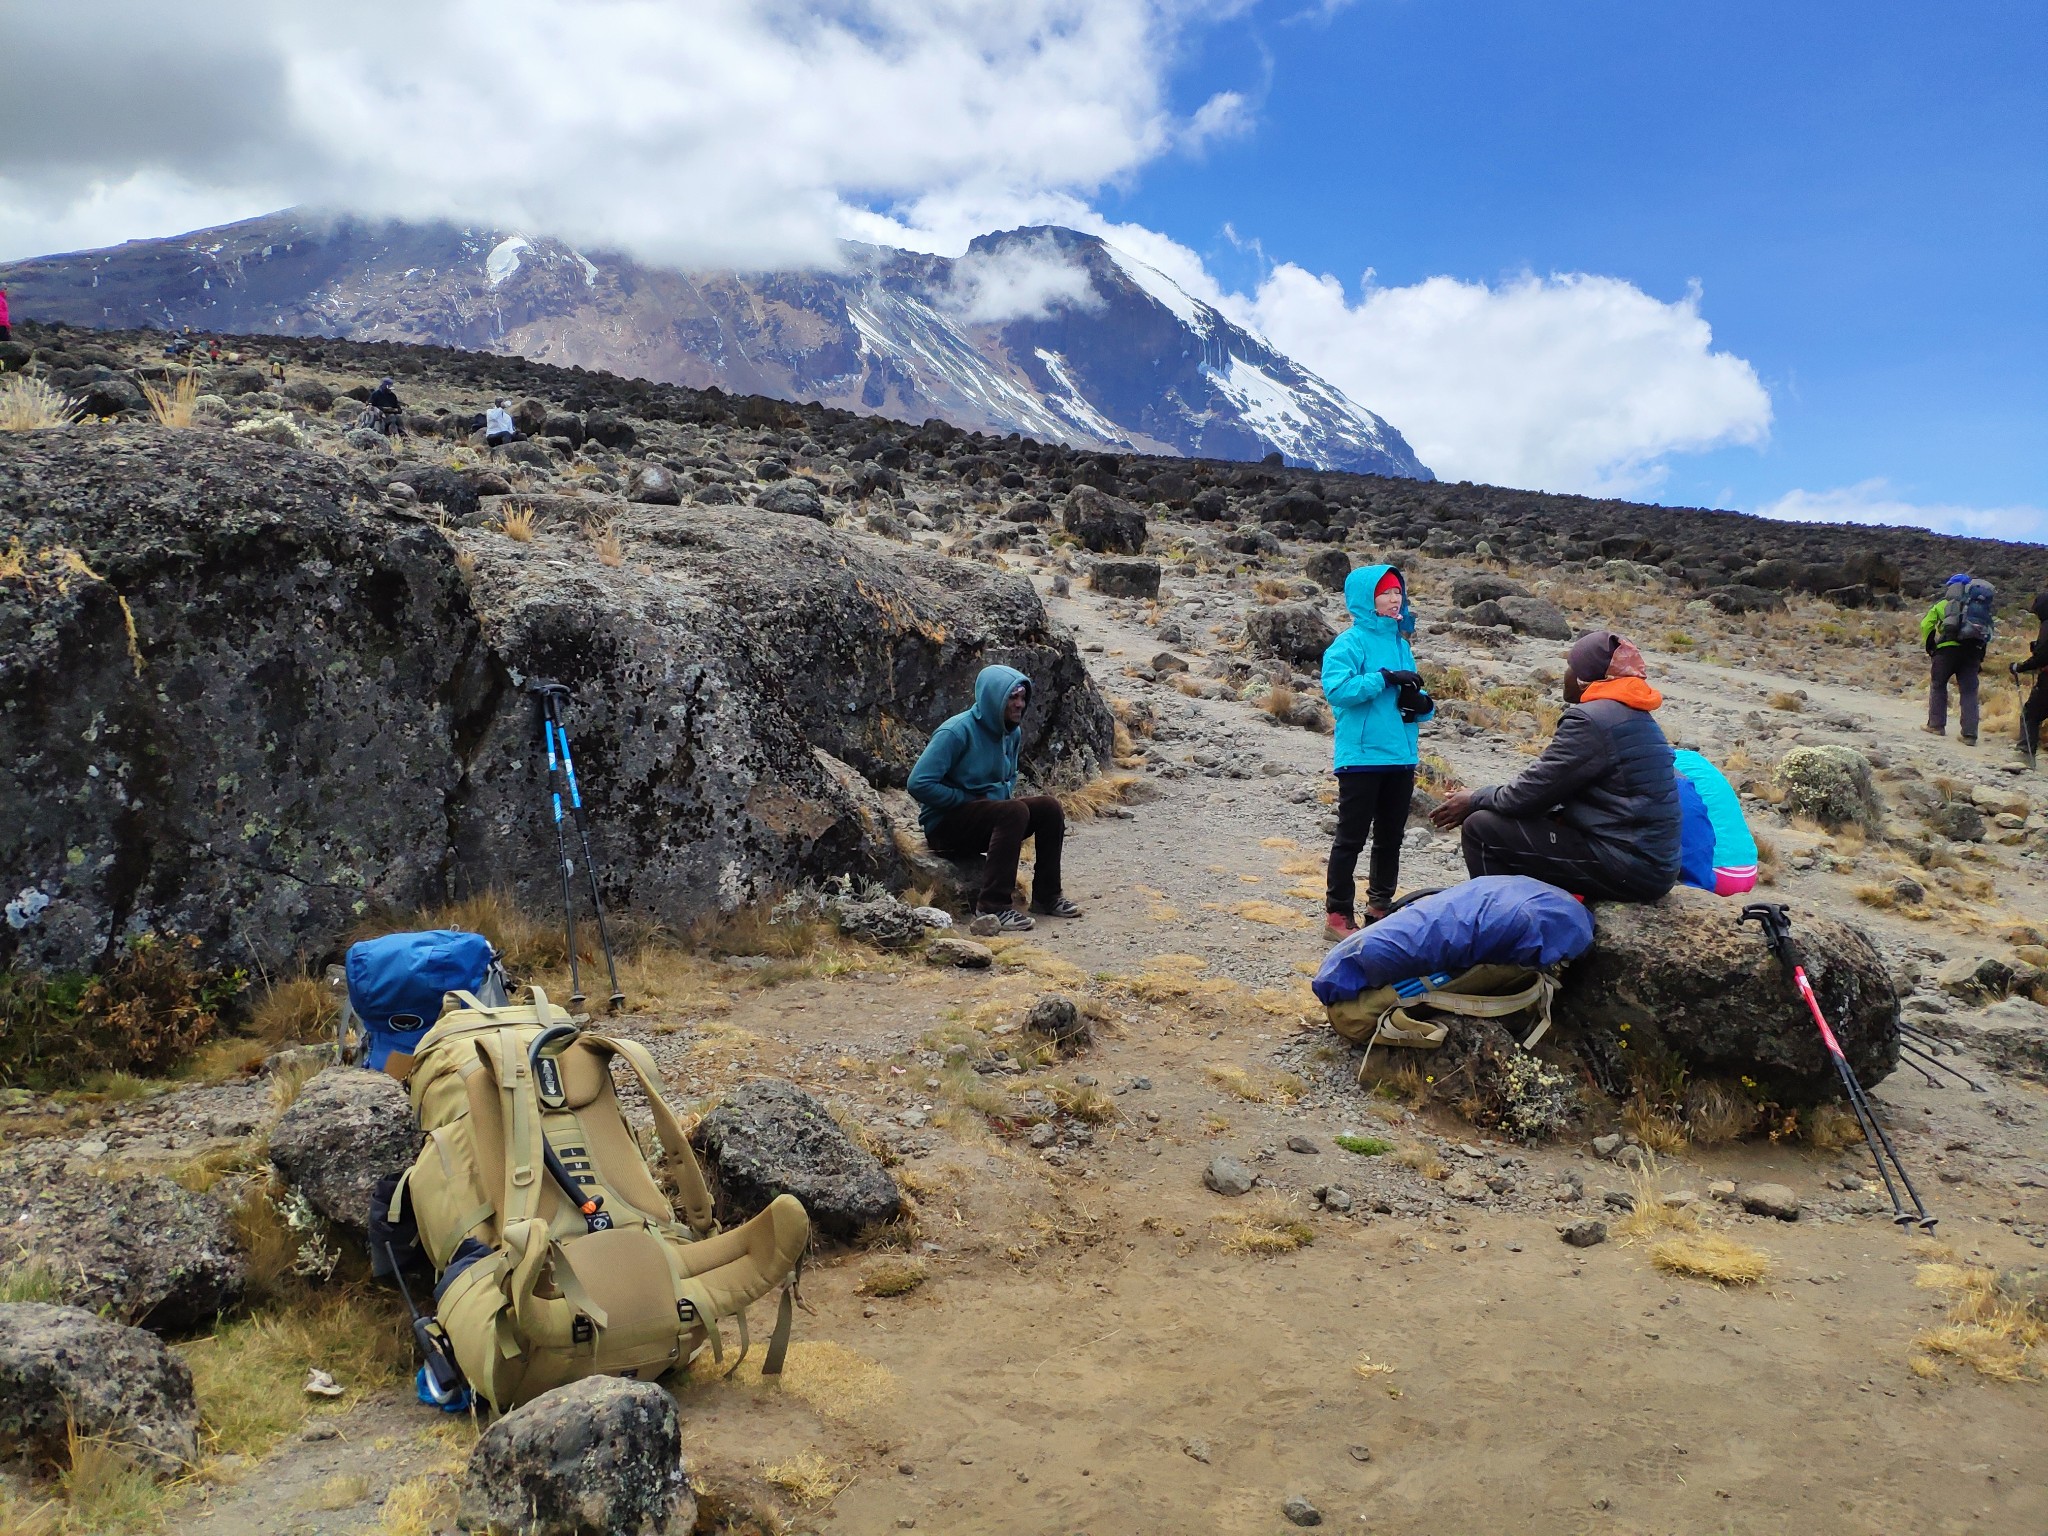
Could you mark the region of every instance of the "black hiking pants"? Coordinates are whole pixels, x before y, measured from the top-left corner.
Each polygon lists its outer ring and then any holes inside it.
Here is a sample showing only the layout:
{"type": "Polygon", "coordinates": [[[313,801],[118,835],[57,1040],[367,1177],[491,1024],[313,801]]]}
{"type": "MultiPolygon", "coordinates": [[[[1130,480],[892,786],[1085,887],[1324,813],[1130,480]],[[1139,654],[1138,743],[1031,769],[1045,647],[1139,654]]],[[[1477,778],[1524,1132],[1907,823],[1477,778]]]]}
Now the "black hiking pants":
{"type": "Polygon", "coordinates": [[[1659,899],[1670,887],[1655,888],[1621,877],[1583,834],[1558,818],[1543,816],[1521,819],[1482,809],[1468,816],[1461,828],[1463,852],[1469,875],[1522,875],[1539,879],[1583,898],[1645,902],[1659,899]]]}
{"type": "Polygon", "coordinates": [[[1356,864],[1369,839],[1372,848],[1368,872],[1367,905],[1383,912],[1393,901],[1398,884],[1401,843],[1413,795],[1414,765],[1338,772],[1337,829],[1328,860],[1326,883],[1326,911],[1354,917],[1356,864]]]}
{"type": "Polygon", "coordinates": [[[1963,741],[1974,742],[1979,732],[1979,684],[1981,657],[1974,647],[1960,645],[1938,648],[1932,653],[1927,728],[1935,733],[1946,733],[1948,683],[1952,677],[1957,685],[1960,710],[1960,734],[1963,741]]]}
{"type": "Polygon", "coordinates": [[[987,854],[986,876],[976,903],[977,911],[1000,911],[1012,907],[1023,841],[1028,837],[1036,839],[1031,903],[1049,907],[1062,896],[1061,857],[1064,833],[1064,812],[1054,796],[1031,796],[1017,799],[971,801],[946,812],[928,837],[929,846],[943,857],[958,858],[987,854]]]}
{"type": "Polygon", "coordinates": [[[2020,744],[2030,755],[2039,751],[2043,736],[2044,724],[2048,724],[2048,670],[2036,675],[2031,692],[2023,702],[2020,719],[2020,744]]]}

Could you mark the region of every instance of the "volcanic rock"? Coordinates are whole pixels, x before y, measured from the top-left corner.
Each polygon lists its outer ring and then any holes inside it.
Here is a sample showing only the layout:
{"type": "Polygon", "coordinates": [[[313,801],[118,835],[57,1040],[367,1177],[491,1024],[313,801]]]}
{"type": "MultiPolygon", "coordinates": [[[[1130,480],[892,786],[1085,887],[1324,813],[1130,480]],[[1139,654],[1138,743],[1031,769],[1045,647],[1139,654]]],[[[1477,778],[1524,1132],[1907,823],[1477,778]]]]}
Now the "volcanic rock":
{"type": "Polygon", "coordinates": [[[418,1125],[405,1089],[385,1072],[334,1065],[311,1079],[279,1120],[270,1137],[270,1158],[285,1182],[302,1193],[313,1208],[330,1221],[361,1236],[367,1230],[371,1192],[381,1176],[403,1172],[412,1163],[420,1145],[418,1125]]]}
{"type": "Polygon", "coordinates": [[[457,1526],[471,1532],[518,1532],[522,1536],[688,1536],[696,1524],[697,1505],[682,1455],[679,1409],[669,1393],[654,1383],[595,1376],[552,1390],[510,1411],[487,1429],[472,1450],[460,1484],[457,1526]]]}
{"type": "Polygon", "coordinates": [[[784,1192],[801,1200],[817,1232],[850,1242],[865,1227],[893,1219],[902,1200],[895,1181],[877,1159],[853,1143],[822,1104],[788,1081],[762,1077],[735,1088],[694,1129],[691,1140],[705,1159],[720,1222],[730,1225],[747,1220],[784,1192]]]}
{"type": "Polygon", "coordinates": [[[66,1465],[71,1433],[113,1441],[159,1476],[176,1476],[196,1460],[199,1416],[190,1371],[184,1360],[149,1332],[103,1318],[77,1307],[27,1303],[0,1304],[0,1460],[22,1459],[45,1465],[66,1465]]]}

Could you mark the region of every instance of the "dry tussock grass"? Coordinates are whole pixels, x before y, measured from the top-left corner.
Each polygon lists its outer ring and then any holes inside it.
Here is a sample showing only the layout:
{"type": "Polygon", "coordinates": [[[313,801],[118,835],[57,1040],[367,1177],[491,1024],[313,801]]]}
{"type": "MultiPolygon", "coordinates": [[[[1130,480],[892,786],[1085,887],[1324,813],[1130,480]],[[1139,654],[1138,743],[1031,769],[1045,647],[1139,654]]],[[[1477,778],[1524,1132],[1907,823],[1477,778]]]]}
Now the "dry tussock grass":
{"type": "Polygon", "coordinates": [[[1688,1087],[1684,1112],[1685,1133],[1693,1143],[1702,1146],[1716,1146],[1734,1142],[1753,1132],[1759,1123],[1759,1114],[1755,1103],[1743,1093],[1720,1082],[1709,1079],[1695,1082],[1688,1087]]]}
{"type": "Polygon", "coordinates": [[[500,518],[495,531],[516,542],[529,543],[533,541],[538,525],[538,519],[534,508],[530,505],[508,506],[501,509],[500,518]]]}
{"type": "Polygon", "coordinates": [[[270,985],[252,1011],[251,1028],[258,1039],[274,1046],[332,1038],[341,1012],[335,990],[323,980],[306,977],[297,977],[270,985]]]}
{"type": "Polygon", "coordinates": [[[1245,1102],[1290,1104],[1300,1099],[1308,1087],[1299,1077],[1289,1073],[1262,1071],[1254,1072],[1236,1064],[1212,1063],[1204,1067],[1205,1076],[1220,1089],[1245,1102]]]}
{"type": "Polygon", "coordinates": [[[1688,1233],[1654,1243],[1650,1253],[1652,1264],[1659,1270],[1732,1286],[1755,1284],[1769,1274],[1771,1259],[1761,1250],[1719,1233],[1688,1233]]]}
{"type": "Polygon", "coordinates": [[[922,1262],[910,1259],[889,1257],[875,1261],[865,1269],[855,1287],[857,1293],[866,1296],[886,1298],[909,1294],[923,1285],[929,1276],[922,1262]]]}
{"type": "Polygon", "coordinates": [[[816,1453],[806,1452],[784,1462],[764,1466],[763,1475],[767,1482],[806,1506],[822,1503],[836,1495],[845,1484],[841,1474],[843,1469],[829,1463],[816,1453]]]}
{"type": "Polygon", "coordinates": [[[1293,1196],[1267,1195],[1248,1202],[1243,1208],[1212,1218],[1212,1224],[1233,1228],[1221,1244],[1226,1251],[1260,1257],[1269,1257],[1295,1251],[1314,1243],[1316,1230],[1303,1216],[1293,1196]]]}
{"type": "Polygon", "coordinates": [[[36,430],[71,425],[78,415],[79,402],[41,378],[15,372],[0,378],[0,431],[36,430]]]}
{"type": "Polygon", "coordinates": [[[789,1346],[783,1375],[763,1383],[759,1353],[752,1354],[728,1375],[729,1366],[715,1361],[709,1349],[701,1354],[679,1386],[684,1390],[750,1389],[786,1392],[827,1418],[856,1425],[867,1421],[874,1412],[893,1403],[900,1396],[901,1384],[888,1369],[847,1347],[831,1341],[800,1341],[789,1346]]]}
{"type": "Polygon", "coordinates": [[[1099,818],[1107,809],[1128,803],[1141,780],[1136,773],[1117,773],[1100,776],[1077,788],[1060,792],[1057,798],[1066,817],[1073,821],[1088,821],[1099,818]]]}
{"type": "Polygon", "coordinates": [[[1402,1166],[1407,1167],[1429,1180],[1442,1180],[1448,1176],[1448,1168],[1433,1150],[1421,1142],[1410,1142],[1398,1146],[1391,1155],[1392,1161],[1402,1166]]]}
{"type": "Polygon", "coordinates": [[[1643,1168],[1629,1172],[1628,1184],[1633,1203],[1632,1208],[1613,1224],[1612,1231],[1626,1239],[1646,1239],[1665,1231],[1692,1232],[1698,1227],[1698,1216],[1691,1206],[1666,1205],[1664,1198],[1668,1192],[1665,1172],[1653,1157],[1647,1157],[1643,1168]]]}
{"type": "Polygon", "coordinates": [[[598,561],[609,568],[622,566],[625,552],[616,517],[594,519],[584,525],[584,532],[598,561]]]}
{"type": "Polygon", "coordinates": [[[158,426],[170,429],[190,429],[194,424],[200,392],[195,365],[188,365],[184,375],[167,389],[148,381],[141,383],[152,417],[158,426]]]}
{"type": "Polygon", "coordinates": [[[446,1472],[422,1474],[393,1485],[383,1504],[377,1529],[378,1536],[432,1536],[451,1527],[458,1511],[459,1491],[455,1480],[446,1472]]]}
{"type": "MultiPolygon", "coordinates": [[[[1317,921],[1297,909],[1264,899],[1256,899],[1227,905],[1221,908],[1246,921],[1284,929],[1307,929],[1317,926],[1317,921]]],[[[1215,904],[1204,903],[1205,908],[1213,908],[1215,904]]]]}
{"type": "Polygon", "coordinates": [[[1861,1128],[1853,1111],[1844,1105],[1833,1103],[1822,1103],[1802,1114],[1800,1128],[1803,1140],[1818,1151],[1833,1152],[1861,1143],[1863,1139],[1861,1128]]]}
{"type": "MultiPolygon", "coordinates": [[[[2021,1299],[2009,1296],[2000,1290],[1995,1272],[1983,1267],[1962,1265],[1951,1261],[1923,1264],[1916,1273],[1915,1287],[1943,1293],[1951,1302],[1947,1321],[1915,1338],[1914,1346],[1929,1356],[1941,1355],[1960,1360],[1982,1375],[2001,1381],[2048,1380],[2038,1348],[2048,1337],[2048,1323],[2031,1313],[2021,1299]]],[[[1931,1374],[1915,1366],[1916,1374],[1931,1374]]]]}

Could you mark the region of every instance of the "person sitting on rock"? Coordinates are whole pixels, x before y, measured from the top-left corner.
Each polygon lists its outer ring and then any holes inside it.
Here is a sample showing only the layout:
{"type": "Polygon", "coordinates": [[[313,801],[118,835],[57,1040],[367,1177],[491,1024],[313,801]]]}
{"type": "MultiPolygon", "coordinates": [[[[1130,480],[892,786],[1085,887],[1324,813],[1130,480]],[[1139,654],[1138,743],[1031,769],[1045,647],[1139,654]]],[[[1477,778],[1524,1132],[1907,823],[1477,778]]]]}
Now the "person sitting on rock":
{"type": "Polygon", "coordinates": [[[1736,792],[1718,768],[1697,751],[1682,748],[1673,754],[1681,803],[1681,882],[1726,898],[1754,890],[1759,878],[1758,848],[1744,818],[1736,792]]]}
{"type": "Polygon", "coordinates": [[[1398,885],[1401,845],[1414,788],[1420,721],[1429,715],[1409,640],[1416,625],[1401,573],[1393,566],[1369,565],[1350,572],[1343,593],[1354,622],[1323,653],[1322,689],[1335,715],[1333,760],[1338,784],[1337,825],[1326,874],[1326,935],[1336,941],[1358,930],[1354,919],[1356,866],[1368,838],[1372,846],[1364,920],[1368,925],[1387,915],[1398,885]],[[1411,707],[1402,708],[1404,685],[1411,707]]]}
{"type": "Polygon", "coordinates": [[[1461,827],[1464,859],[1471,875],[1526,875],[1554,884],[1583,898],[1651,902],[1668,893],[1680,874],[1680,810],[1672,748],[1654,718],[1663,696],[1646,682],[1644,660],[1635,645],[1609,631],[1581,636],[1570,649],[1562,693],[1568,706],[1540,759],[1510,784],[1455,792],[1430,817],[1440,829],[1461,827]]]}
{"type": "Polygon", "coordinates": [[[1047,795],[1013,798],[1022,738],[1021,724],[1032,694],[1030,679],[1012,667],[991,664],[977,675],[973,707],[943,721],[910,772],[907,789],[921,807],[921,822],[929,847],[943,857],[960,859],[986,854],[986,873],[975,904],[977,913],[992,913],[1003,931],[1028,931],[1035,926],[1032,917],[1014,908],[1014,894],[1023,840],[1036,839],[1031,910],[1048,916],[1080,917],[1080,908],[1061,892],[1061,856],[1065,819],[1057,798],[1047,795]]]}
{"type": "Polygon", "coordinates": [[[396,393],[393,378],[386,376],[368,398],[367,405],[374,414],[374,429],[389,437],[404,436],[402,403],[396,393]]]}
{"type": "Polygon", "coordinates": [[[517,430],[506,399],[498,399],[485,413],[485,439],[487,446],[494,449],[510,443],[524,441],[524,435],[517,430]]]}

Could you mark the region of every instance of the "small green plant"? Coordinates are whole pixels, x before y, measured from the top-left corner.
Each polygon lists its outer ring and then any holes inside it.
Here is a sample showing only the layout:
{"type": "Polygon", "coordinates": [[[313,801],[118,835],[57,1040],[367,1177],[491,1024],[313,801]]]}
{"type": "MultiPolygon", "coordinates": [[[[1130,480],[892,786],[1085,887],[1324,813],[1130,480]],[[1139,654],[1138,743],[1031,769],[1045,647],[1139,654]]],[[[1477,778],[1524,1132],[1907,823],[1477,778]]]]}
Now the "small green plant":
{"type": "Polygon", "coordinates": [[[1377,1137],[1343,1134],[1335,1138],[1336,1144],[1342,1149],[1360,1156],[1381,1156],[1393,1150],[1393,1143],[1377,1137]]]}
{"type": "MultiPolygon", "coordinates": [[[[0,1082],[46,1087],[84,1081],[117,1082],[113,1074],[164,1072],[212,1037],[246,983],[245,972],[197,966],[198,938],[143,934],[130,941],[113,962],[97,973],[0,972],[0,1082]]],[[[109,1096],[134,1097],[117,1087],[109,1096]]]]}

